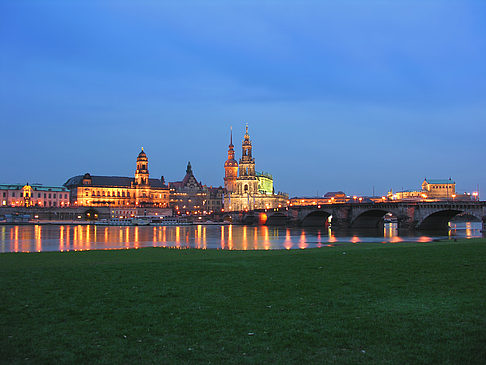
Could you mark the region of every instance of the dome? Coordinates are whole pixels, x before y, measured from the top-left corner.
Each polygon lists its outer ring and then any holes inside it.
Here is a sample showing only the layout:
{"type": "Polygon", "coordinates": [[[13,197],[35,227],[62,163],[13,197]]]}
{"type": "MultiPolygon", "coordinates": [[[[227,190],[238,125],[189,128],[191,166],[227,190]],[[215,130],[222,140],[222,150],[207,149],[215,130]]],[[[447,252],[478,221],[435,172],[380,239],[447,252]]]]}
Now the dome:
{"type": "Polygon", "coordinates": [[[238,167],[238,164],[236,160],[232,159],[233,160],[227,160],[225,163],[225,167],[238,167]]]}
{"type": "Polygon", "coordinates": [[[142,149],[137,158],[137,161],[142,160],[147,160],[147,156],[143,149],[143,146],[142,149]]]}

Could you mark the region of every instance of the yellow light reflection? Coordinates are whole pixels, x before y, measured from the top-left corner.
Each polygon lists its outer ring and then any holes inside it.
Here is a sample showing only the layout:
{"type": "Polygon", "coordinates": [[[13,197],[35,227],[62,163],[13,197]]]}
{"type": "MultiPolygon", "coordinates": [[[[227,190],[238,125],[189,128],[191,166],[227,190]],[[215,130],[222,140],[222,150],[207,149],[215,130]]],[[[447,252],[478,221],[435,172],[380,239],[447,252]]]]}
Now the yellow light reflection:
{"type": "Polygon", "coordinates": [[[70,238],[71,232],[71,228],[68,224],[68,226],[66,226],[66,238],[65,249],[68,250],[69,250],[70,246],[70,238]]]}
{"type": "Polygon", "coordinates": [[[220,241],[221,249],[224,249],[225,241],[225,227],[223,226],[221,226],[221,239],[220,241]]]}
{"type": "Polygon", "coordinates": [[[180,227],[178,226],[177,225],[175,233],[176,235],[176,240],[175,238],[176,243],[176,247],[179,248],[180,246],[180,227]]]}
{"type": "Polygon", "coordinates": [[[254,227],[254,236],[253,245],[254,249],[257,249],[258,247],[258,228],[256,227],[254,227]]]}
{"type": "Polygon", "coordinates": [[[201,247],[201,242],[202,230],[202,226],[198,224],[197,229],[195,232],[196,246],[196,247],[200,249],[201,247]]]}
{"type": "Polygon", "coordinates": [[[228,230],[228,249],[231,250],[233,249],[233,240],[232,233],[233,235],[232,228],[233,228],[232,225],[229,225],[228,230]]]}
{"type": "Polygon", "coordinates": [[[304,230],[302,230],[299,242],[299,247],[300,249],[304,249],[308,247],[308,243],[306,241],[306,236],[304,230]]]}
{"type": "Polygon", "coordinates": [[[261,228],[263,231],[263,235],[264,239],[263,242],[263,246],[265,250],[269,250],[271,245],[270,243],[269,236],[269,230],[267,226],[262,226],[261,228]]]}
{"type": "Polygon", "coordinates": [[[354,243],[359,243],[360,241],[359,237],[355,235],[355,236],[352,237],[351,242],[354,243]]]}
{"type": "Polygon", "coordinates": [[[202,245],[203,243],[203,249],[207,249],[207,227],[203,227],[203,240],[202,245]]]}
{"type": "Polygon", "coordinates": [[[35,240],[36,250],[37,252],[41,252],[42,248],[42,226],[36,225],[35,228],[35,240]]]}
{"type": "Polygon", "coordinates": [[[19,250],[19,227],[17,226],[15,226],[14,233],[14,252],[18,252],[19,250]]]}
{"type": "Polygon", "coordinates": [[[62,253],[64,250],[64,226],[61,226],[60,229],[60,236],[59,245],[59,249],[62,253]]]}
{"type": "MultiPolygon", "coordinates": [[[[135,226],[134,231],[134,248],[139,248],[139,226],[135,226]]],[[[129,242],[126,243],[129,245],[129,242]]]]}
{"type": "Polygon", "coordinates": [[[329,238],[328,241],[329,243],[333,243],[337,242],[337,240],[333,232],[332,231],[332,230],[329,226],[328,230],[328,234],[329,238]]]}
{"type": "Polygon", "coordinates": [[[247,231],[247,227],[245,226],[243,226],[243,245],[242,249],[245,250],[249,249],[248,248],[248,244],[247,231]]]}
{"type": "Polygon", "coordinates": [[[290,230],[288,227],[286,230],[286,235],[285,240],[283,244],[283,246],[286,248],[284,249],[290,250],[292,248],[293,244],[291,240],[291,237],[290,230]]]}

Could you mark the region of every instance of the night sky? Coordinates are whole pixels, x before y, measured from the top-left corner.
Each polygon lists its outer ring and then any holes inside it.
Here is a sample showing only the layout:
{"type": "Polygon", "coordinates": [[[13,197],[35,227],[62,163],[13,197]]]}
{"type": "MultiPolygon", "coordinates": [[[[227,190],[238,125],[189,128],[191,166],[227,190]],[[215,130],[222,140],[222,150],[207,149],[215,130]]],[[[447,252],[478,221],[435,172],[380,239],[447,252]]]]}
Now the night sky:
{"type": "Polygon", "coordinates": [[[37,183],[61,185],[70,177],[88,172],[95,175],[133,176],[136,158],[142,146],[149,157],[151,178],[164,175],[167,181],[182,180],[189,160],[197,178],[207,185],[222,186],[231,125],[238,159],[246,122],[249,126],[257,170],[273,173],[277,190],[300,196],[342,190],[351,194],[383,194],[390,189],[419,188],[423,178],[454,178],[459,192],[486,189],[486,1],[229,1],[45,1],[0,0],[0,183],[37,183]]]}

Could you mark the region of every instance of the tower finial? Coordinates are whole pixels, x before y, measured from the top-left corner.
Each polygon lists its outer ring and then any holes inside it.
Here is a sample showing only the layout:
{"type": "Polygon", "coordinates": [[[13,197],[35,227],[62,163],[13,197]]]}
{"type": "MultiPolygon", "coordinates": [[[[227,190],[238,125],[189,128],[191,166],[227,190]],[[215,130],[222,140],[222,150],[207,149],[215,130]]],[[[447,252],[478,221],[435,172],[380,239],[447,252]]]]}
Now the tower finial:
{"type": "Polygon", "coordinates": [[[141,148],[142,152],[143,150],[143,145],[141,148]]]}
{"type": "Polygon", "coordinates": [[[232,139],[232,126],[230,126],[230,146],[233,146],[232,139]]]}

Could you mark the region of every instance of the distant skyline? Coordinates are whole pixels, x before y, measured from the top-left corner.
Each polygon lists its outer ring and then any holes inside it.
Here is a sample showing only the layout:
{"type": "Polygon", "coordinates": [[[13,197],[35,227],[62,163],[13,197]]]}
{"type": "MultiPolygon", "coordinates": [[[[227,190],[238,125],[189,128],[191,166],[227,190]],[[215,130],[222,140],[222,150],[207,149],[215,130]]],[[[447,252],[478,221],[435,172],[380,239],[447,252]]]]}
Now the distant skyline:
{"type": "Polygon", "coordinates": [[[486,1],[372,1],[152,1],[0,1],[0,152],[2,164],[0,183],[36,183],[61,185],[70,177],[88,172],[94,175],[133,176],[136,158],[142,146],[148,155],[151,177],[175,181],[183,179],[188,160],[197,179],[208,186],[222,186],[231,126],[238,160],[241,156],[241,141],[248,122],[257,170],[273,174],[276,190],[295,195],[309,196],[339,190],[351,195],[385,194],[388,190],[417,189],[425,178],[451,178],[457,182],[457,192],[486,191],[485,149],[486,119],[486,1]]]}

